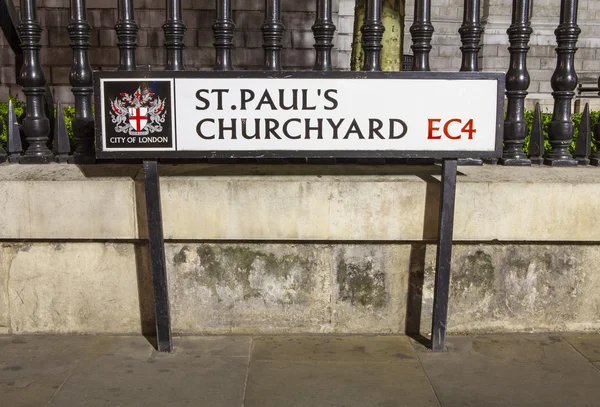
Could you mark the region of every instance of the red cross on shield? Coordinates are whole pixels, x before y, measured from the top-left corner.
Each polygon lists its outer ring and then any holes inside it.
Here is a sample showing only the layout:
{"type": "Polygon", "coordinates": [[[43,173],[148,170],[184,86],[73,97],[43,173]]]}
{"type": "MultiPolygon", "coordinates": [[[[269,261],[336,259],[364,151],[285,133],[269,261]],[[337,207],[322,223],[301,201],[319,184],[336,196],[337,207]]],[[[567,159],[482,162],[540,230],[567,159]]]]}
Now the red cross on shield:
{"type": "Polygon", "coordinates": [[[137,108],[129,107],[129,122],[132,126],[134,130],[139,132],[143,130],[148,121],[147,112],[148,109],[144,107],[137,108]]]}

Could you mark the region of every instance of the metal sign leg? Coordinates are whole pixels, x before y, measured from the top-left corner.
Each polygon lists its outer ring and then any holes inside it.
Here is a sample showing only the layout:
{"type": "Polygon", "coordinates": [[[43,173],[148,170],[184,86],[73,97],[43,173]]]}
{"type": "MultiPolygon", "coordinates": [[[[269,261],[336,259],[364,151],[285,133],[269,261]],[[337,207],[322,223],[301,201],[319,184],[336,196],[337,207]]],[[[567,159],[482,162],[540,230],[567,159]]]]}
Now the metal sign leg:
{"type": "Polygon", "coordinates": [[[152,275],[156,326],[157,344],[158,350],[162,352],[170,352],[172,349],[171,327],[165,257],[164,242],[160,196],[160,188],[158,170],[158,162],[155,160],[143,161],[144,171],[144,180],[149,241],[150,261],[152,275]]]}
{"type": "Polygon", "coordinates": [[[457,166],[457,159],[444,159],[442,166],[439,224],[436,263],[436,269],[434,295],[432,326],[432,351],[436,352],[445,351],[445,346],[449,290],[453,232],[455,205],[455,201],[457,166]]]}

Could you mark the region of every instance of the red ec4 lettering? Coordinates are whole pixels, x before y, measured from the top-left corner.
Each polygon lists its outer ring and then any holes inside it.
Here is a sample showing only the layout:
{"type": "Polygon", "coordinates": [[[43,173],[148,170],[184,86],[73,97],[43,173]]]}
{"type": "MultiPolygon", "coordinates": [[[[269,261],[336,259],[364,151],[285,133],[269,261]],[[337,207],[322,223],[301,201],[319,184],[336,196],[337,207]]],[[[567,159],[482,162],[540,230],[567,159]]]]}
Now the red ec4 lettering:
{"type": "Polygon", "coordinates": [[[427,139],[435,140],[444,137],[453,140],[459,140],[463,137],[467,137],[468,140],[472,140],[476,130],[473,123],[473,119],[467,119],[465,123],[461,118],[453,118],[446,120],[436,118],[432,119],[428,119],[428,134],[427,139]]]}

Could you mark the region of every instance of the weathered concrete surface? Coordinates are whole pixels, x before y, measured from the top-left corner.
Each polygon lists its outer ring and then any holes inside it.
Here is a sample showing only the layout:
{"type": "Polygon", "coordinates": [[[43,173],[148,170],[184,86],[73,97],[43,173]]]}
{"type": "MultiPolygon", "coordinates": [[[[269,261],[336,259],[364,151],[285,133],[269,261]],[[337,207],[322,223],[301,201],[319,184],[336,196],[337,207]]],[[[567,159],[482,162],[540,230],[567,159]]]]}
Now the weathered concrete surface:
{"type": "Polygon", "coordinates": [[[332,310],[332,320],[333,330],[337,332],[391,333],[403,332],[404,319],[406,314],[406,297],[409,263],[409,250],[408,246],[376,245],[345,245],[334,246],[332,254],[333,262],[331,271],[333,275],[332,310]]]}
{"type": "MultiPolygon", "coordinates": [[[[421,166],[199,165],[163,166],[161,182],[165,238],[181,240],[222,239],[233,240],[422,241],[436,237],[439,199],[439,166],[421,166]]],[[[454,239],[465,241],[547,241],[600,242],[600,218],[592,215],[600,210],[599,168],[508,168],[497,166],[459,167],[454,239]]],[[[0,239],[134,239],[146,237],[142,181],[139,166],[87,166],[82,169],[67,165],[32,166],[1,165],[0,170],[0,201],[5,211],[0,223],[0,239]]]]}
{"type": "Polygon", "coordinates": [[[408,338],[404,337],[284,337],[256,338],[249,370],[245,406],[347,406],[439,406],[435,394],[430,386],[408,338]]]}
{"type": "Polygon", "coordinates": [[[301,332],[326,332],[331,330],[331,250],[327,247],[323,250],[303,245],[284,245],[176,244],[167,246],[166,255],[169,274],[169,287],[171,295],[171,309],[174,330],[182,333],[207,332],[253,332],[257,329],[266,332],[284,332],[292,329],[301,332]]]}
{"type": "Polygon", "coordinates": [[[0,402],[3,406],[20,407],[45,406],[75,368],[83,356],[93,344],[96,338],[79,336],[0,336],[0,402]]]}
{"type": "Polygon", "coordinates": [[[594,334],[571,333],[562,335],[570,344],[588,360],[597,364],[600,363],[600,335],[594,334]]]}
{"type": "MultiPolygon", "coordinates": [[[[600,254],[600,246],[520,245],[461,245],[454,246],[449,311],[449,328],[452,332],[503,331],[587,331],[600,329],[600,276],[597,259],[600,254]]],[[[429,332],[433,295],[433,281],[435,266],[435,249],[428,247],[423,292],[422,331],[429,332]]],[[[412,281],[418,281],[418,275],[413,275],[412,281]]]]}
{"type": "Polygon", "coordinates": [[[31,238],[54,239],[90,239],[94,238],[115,239],[123,239],[132,238],[137,230],[137,219],[135,210],[133,177],[139,170],[139,166],[116,166],[112,168],[87,168],[87,175],[75,166],[55,164],[41,167],[33,165],[0,165],[0,206],[3,210],[3,215],[0,219],[0,239],[24,239],[31,238]]]}
{"type": "Polygon", "coordinates": [[[175,350],[170,354],[160,353],[154,350],[145,338],[141,337],[102,337],[98,339],[51,402],[49,406],[165,406],[169,405],[186,406],[195,406],[202,405],[220,407],[239,406],[243,404],[246,375],[251,341],[250,337],[197,337],[175,338],[175,350]]]}
{"type": "Polygon", "coordinates": [[[173,337],[174,349],[171,354],[158,353],[143,336],[56,336],[6,335],[0,337],[0,397],[2,406],[119,406],[162,407],[166,405],[221,406],[344,406],[348,407],[379,406],[387,407],[414,406],[597,406],[600,372],[592,363],[594,359],[587,351],[598,345],[598,335],[578,335],[575,350],[559,333],[541,335],[501,334],[448,338],[448,352],[433,354],[405,336],[243,336],[173,337]]]}
{"type": "Polygon", "coordinates": [[[418,356],[442,406],[503,406],[597,406],[600,398],[600,372],[563,339],[558,335],[497,335],[493,336],[459,337],[449,337],[448,353],[432,353],[425,349],[418,356]]]}
{"type": "MultiPolygon", "coordinates": [[[[435,246],[418,243],[373,245],[206,243],[167,243],[166,254],[173,328],[175,333],[426,333],[430,331],[435,261],[435,246]]],[[[153,305],[146,251],[131,243],[15,243],[3,245],[4,263],[9,277],[7,281],[8,303],[0,304],[0,314],[8,316],[7,325],[13,333],[42,332],[120,333],[147,332],[153,328],[153,305]]],[[[454,247],[448,325],[449,332],[542,331],[592,331],[600,329],[600,275],[597,264],[599,245],[481,245],[459,244],[454,247]]]]}
{"type": "MultiPolygon", "coordinates": [[[[4,254],[7,258],[9,278],[8,289],[10,320],[10,325],[12,333],[31,332],[61,333],[140,332],[143,325],[140,316],[140,304],[138,292],[138,273],[135,246],[128,244],[106,244],[96,243],[60,244],[5,244],[3,248],[4,254]]],[[[140,287],[146,286],[145,279],[142,272],[140,287]]]]}
{"type": "Polygon", "coordinates": [[[10,319],[9,307],[8,286],[8,268],[5,262],[4,250],[0,250],[0,333],[5,333],[9,331],[10,319]]]}

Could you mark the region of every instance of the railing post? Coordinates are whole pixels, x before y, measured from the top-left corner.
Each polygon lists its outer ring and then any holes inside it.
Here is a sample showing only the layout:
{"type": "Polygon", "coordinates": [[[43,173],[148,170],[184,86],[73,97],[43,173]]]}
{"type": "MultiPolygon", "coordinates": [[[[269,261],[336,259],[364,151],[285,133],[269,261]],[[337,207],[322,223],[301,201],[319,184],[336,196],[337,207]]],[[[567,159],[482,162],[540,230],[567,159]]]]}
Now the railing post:
{"type": "Polygon", "coordinates": [[[431,22],[431,0],[415,0],[414,9],[414,21],[410,29],[412,41],[411,47],[414,55],[413,62],[412,71],[430,71],[429,58],[429,54],[432,48],[431,44],[434,28],[431,22]]]}
{"type": "Polygon", "coordinates": [[[162,27],[164,33],[166,53],[166,61],[165,70],[174,71],[185,71],[183,59],[183,51],[185,47],[184,42],[184,37],[186,30],[186,26],[182,18],[182,5],[181,0],[166,0],[167,17],[165,22],[162,27]]]}
{"type": "MultiPolygon", "coordinates": [[[[73,59],[70,74],[70,82],[75,100],[75,117],[72,123],[75,145],[75,150],[69,162],[78,163],[95,163],[94,150],[94,120],[92,112],[93,77],[88,55],[92,28],[87,20],[86,0],[70,0],[70,21],[67,27],[73,53],[73,59]]],[[[57,121],[59,113],[62,116],[62,111],[57,111],[57,121]]]]}
{"type": "Polygon", "coordinates": [[[215,70],[220,71],[228,71],[233,69],[231,58],[231,51],[234,46],[234,42],[235,25],[232,19],[231,0],[216,0],[216,20],[213,25],[214,45],[216,52],[215,70]]]}
{"type": "Polygon", "coordinates": [[[317,14],[315,23],[312,27],[315,40],[316,59],[315,61],[314,70],[328,71],[332,70],[331,53],[333,46],[333,40],[336,27],[333,23],[332,18],[332,0],[317,0],[317,14]]]}
{"type": "Polygon", "coordinates": [[[127,71],[132,71],[137,68],[135,53],[137,46],[137,40],[138,26],[134,19],[134,9],[133,0],[118,0],[118,19],[115,25],[115,29],[118,40],[117,45],[119,49],[120,58],[118,70],[127,71]]]}
{"type": "Polygon", "coordinates": [[[364,58],[363,71],[381,71],[381,67],[380,60],[382,47],[381,42],[385,29],[382,23],[381,17],[382,7],[381,0],[366,0],[365,16],[363,25],[361,29],[362,35],[362,45],[364,52],[364,58]]]}
{"type": "Polygon", "coordinates": [[[265,20],[261,26],[263,38],[264,60],[264,69],[271,71],[278,71],[282,69],[281,62],[281,53],[284,29],[280,14],[280,0],[265,0],[265,20]]]}
{"type": "Polygon", "coordinates": [[[53,155],[48,146],[50,130],[50,121],[44,112],[44,97],[46,81],[39,60],[39,54],[42,29],[40,25],[36,20],[36,0],[21,0],[21,22],[18,27],[24,56],[24,63],[20,75],[23,91],[26,97],[26,115],[22,125],[29,146],[24,155],[20,158],[20,162],[25,164],[48,163],[53,162],[53,155]]]}
{"type": "Polygon", "coordinates": [[[481,48],[480,43],[481,37],[483,33],[483,29],[480,23],[480,0],[464,0],[464,6],[463,21],[462,25],[459,29],[459,33],[461,37],[462,46],[460,47],[462,54],[462,61],[460,71],[464,71],[469,72],[478,71],[478,53],[481,48]]]}
{"type": "Polygon", "coordinates": [[[531,162],[531,164],[538,164],[538,165],[543,163],[543,157],[545,149],[544,144],[544,140],[541,109],[540,108],[540,104],[536,103],[534,111],[531,134],[530,133],[529,154],[529,159],[531,162]]]}
{"type": "Polygon", "coordinates": [[[577,83],[577,77],[574,67],[574,57],[577,49],[576,44],[581,31],[577,24],[578,0],[561,0],[560,24],[555,31],[558,46],[556,50],[557,56],[557,66],[552,77],[551,83],[553,91],[554,103],[553,117],[549,127],[549,139],[552,149],[545,156],[544,164],[556,166],[574,166],[578,163],[572,156],[568,149],[574,134],[574,125],[571,119],[571,103],[577,83]]]}
{"type": "MultiPolygon", "coordinates": [[[[599,122],[594,125],[595,144],[596,146],[596,152],[595,152],[591,155],[590,164],[596,166],[600,166],[600,122],[599,122]]],[[[599,75],[598,84],[600,90],[600,77],[599,75]]],[[[600,96],[600,91],[599,94],[600,96]]]]}
{"type": "Polygon", "coordinates": [[[507,32],[509,39],[510,64],[506,76],[507,115],[504,125],[504,147],[503,156],[499,161],[502,165],[525,166],[531,165],[531,161],[525,155],[523,147],[527,133],[527,124],[524,117],[524,105],[530,83],[530,78],[527,68],[527,55],[529,48],[528,43],[533,30],[530,25],[530,0],[513,0],[512,22],[507,32]]]}
{"type": "MultiPolygon", "coordinates": [[[[2,163],[6,161],[7,157],[6,151],[2,148],[0,146],[0,163],[2,163]]],[[[0,134],[3,130],[3,125],[1,121],[0,122],[0,134]]]]}
{"type": "Polygon", "coordinates": [[[19,163],[22,156],[22,145],[20,131],[18,122],[15,114],[12,100],[9,100],[8,104],[7,133],[7,141],[8,161],[11,163],[19,163]]]}

